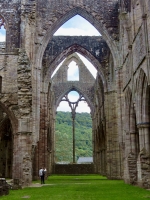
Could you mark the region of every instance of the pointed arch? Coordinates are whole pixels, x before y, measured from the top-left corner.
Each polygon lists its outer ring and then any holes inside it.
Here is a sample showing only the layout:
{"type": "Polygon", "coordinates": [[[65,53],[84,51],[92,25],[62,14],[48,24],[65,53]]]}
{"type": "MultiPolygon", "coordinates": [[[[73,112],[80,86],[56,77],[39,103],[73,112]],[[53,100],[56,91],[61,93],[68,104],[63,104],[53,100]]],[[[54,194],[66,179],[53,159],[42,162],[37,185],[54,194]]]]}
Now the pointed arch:
{"type": "Polygon", "coordinates": [[[76,52],[79,53],[89,60],[95,67],[98,71],[99,75],[101,78],[102,82],[104,86],[104,91],[107,91],[107,85],[106,78],[104,74],[104,70],[97,59],[90,53],[85,49],[79,45],[75,44],[69,47],[69,48],[65,50],[56,58],[48,69],[48,70],[44,78],[44,82],[48,82],[49,81],[52,74],[58,65],[67,57],[76,52]]]}
{"type": "Polygon", "coordinates": [[[63,65],[69,65],[69,63],[71,63],[73,61],[77,63],[79,65],[84,65],[85,67],[85,65],[81,59],[77,54],[78,53],[74,53],[70,55],[69,55],[63,63],[63,65]]]}
{"type": "Polygon", "coordinates": [[[58,99],[57,98],[56,106],[56,110],[58,106],[64,96],[73,90],[84,96],[85,99],[88,104],[88,105],[90,108],[91,110],[91,114],[93,112],[93,108],[94,108],[93,104],[85,93],[80,89],[75,86],[71,86],[71,87],[67,89],[69,90],[67,90],[61,94],[60,95],[58,99]]]}
{"type": "Polygon", "coordinates": [[[108,45],[112,53],[115,64],[116,67],[117,65],[117,61],[120,56],[116,43],[110,36],[107,29],[103,23],[99,20],[99,21],[93,16],[90,14],[85,10],[81,8],[77,7],[75,8],[74,8],[65,14],[62,18],[58,20],[47,30],[46,34],[41,43],[41,45],[39,49],[38,50],[37,54],[39,63],[37,63],[37,66],[41,66],[42,60],[43,55],[48,43],[51,39],[53,35],[59,27],[60,27],[67,21],[76,15],[79,15],[86,19],[86,20],[92,24],[94,24],[94,27],[102,34],[104,39],[108,45]]]}
{"type": "Polygon", "coordinates": [[[6,31],[5,33],[6,29],[6,23],[4,18],[0,13],[0,33],[3,39],[4,36],[5,38],[5,40],[1,42],[4,42],[5,44],[6,40],[6,31]],[[3,27],[5,30],[5,31],[2,29],[3,27]]]}
{"type": "MultiPolygon", "coordinates": [[[[114,64],[115,68],[119,67],[121,59],[120,60],[120,55],[118,47],[118,42],[111,38],[106,27],[102,20],[96,18],[95,15],[90,14],[89,12],[85,10],[78,7],[66,12],[60,19],[57,19],[55,23],[46,30],[46,33],[41,41],[37,38],[37,46],[34,48],[36,49],[35,56],[33,64],[34,69],[32,74],[33,76],[32,77],[34,82],[33,93],[34,95],[32,96],[33,102],[33,111],[34,109],[33,116],[33,120],[40,120],[39,116],[40,108],[40,92],[39,88],[41,79],[41,75],[42,61],[43,55],[48,43],[51,39],[54,33],[57,29],[72,17],[78,14],[85,18],[88,21],[92,24],[94,24],[94,26],[103,36],[111,51],[113,56],[114,64]]],[[[107,90],[106,82],[104,74],[102,71],[100,73],[102,77],[103,84],[105,85],[105,90],[107,90]]],[[[33,126],[33,134],[36,134],[36,132],[39,132],[39,126],[36,126],[38,127],[33,126]]],[[[99,72],[99,65],[97,61],[95,59],[95,66],[97,65],[99,72]]]]}
{"type": "Polygon", "coordinates": [[[0,101],[0,106],[3,110],[8,116],[8,117],[10,120],[13,130],[13,134],[17,133],[18,129],[18,121],[16,117],[13,112],[9,109],[7,107],[4,103],[0,101]]]}
{"type": "Polygon", "coordinates": [[[136,82],[137,83],[136,88],[136,101],[138,113],[137,118],[138,123],[148,122],[150,121],[150,117],[149,114],[150,116],[149,105],[148,107],[150,100],[149,89],[148,84],[147,77],[143,69],[140,69],[139,75],[136,82]]]}

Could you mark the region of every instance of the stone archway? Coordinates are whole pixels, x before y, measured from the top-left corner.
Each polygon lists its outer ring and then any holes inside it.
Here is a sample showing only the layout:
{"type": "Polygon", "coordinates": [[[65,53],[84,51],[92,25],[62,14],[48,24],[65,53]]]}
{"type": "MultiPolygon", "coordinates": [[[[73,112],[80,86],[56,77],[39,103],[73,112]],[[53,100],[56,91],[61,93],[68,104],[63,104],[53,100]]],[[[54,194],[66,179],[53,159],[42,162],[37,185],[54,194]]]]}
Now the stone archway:
{"type": "MultiPolygon", "coordinates": [[[[107,64],[107,61],[105,60],[109,59],[109,57],[108,55],[104,58],[106,59],[101,61],[101,62],[92,55],[88,50],[77,44],[73,44],[58,55],[51,63],[46,70],[44,80],[45,83],[49,82],[50,79],[52,74],[56,68],[63,60],[65,58],[75,53],[79,53],[89,60],[98,71],[99,74],[101,78],[104,85],[104,90],[107,91],[107,85],[106,76],[104,71],[105,65],[105,61],[107,64]],[[102,67],[101,63],[102,61],[103,65],[102,67]]],[[[109,48],[108,50],[108,54],[110,53],[109,48]]],[[[47,58],[47,62],[49,63],[49,61],[47,58]]],[[[88,38],[90,38],[89,36],[88,38]]],[[[46,61],[45,62],[46,64],[46,61]]]]}
{"type": "Polygon", "coordinates": [[[13,158],[13,133],[11,124],[10,119],[9,119],[7,114],[1,109],[0,110],[0,161],[1,159],[0,166],[0,177],[12,178],[13,158]]]}
{"type": "MultiPolygon", "coordinates": [[[[101,12],[97,11],[96,7],[99,5],[99,2],[93,0],[93,5],[92,10],[88,9],[91,7],[91,1],[90,3],[90,7],[88,8],[88,5],[84,5],[83,2],[78,1],[75,3],[71,1],[67,2],[61,2],[59,5],[55,5],[55,9],[53,6],[55,4],[51,4],[51,12],[47,8],[43,14],[48,15],[41,19],[41,15],[39,15],[39,19],[37,27],[36,49],[35,52],[36,56],[34,62],[33,79],[34,83],[33,94],[33,111],[34,109],[33,115],[34,121],[39,121],[40,103],[40,93],[39,89],[40,81],[39,76],[41,75],[40,71],[44,52],[48,43],[51,39],[55,31],[65,22],[77,14],[81,15],[83,17],[93,24],[97,29],[97,30],[101,32],[109,47],[113,55],[114,62],[114,66],[117,67],[120,61],[120,56],[117,45],[118,29],[118,18],[118,2],[117,0],[112,3],[112,1],[101,1],[103,8],[105,4],[105,11],[100,9],[101,12]],[[47,17],[53,12],[53,18],[49,22],[47,17]],[[59,6],[56,13],[56,7],[59,6]],[[110,12],[111,9],[115,12],[110,12]],[[59,10],[61,6],[61,12],[59,10]],[[38,66],[38,69],[35,68],[38,66]]],[[[33,127],[33,133],[39,132],[39,127],[38,125],[35,127],[33,127]]],[[[48,1],[45,1],[45,5],[47,6],[48,1]]],[[[40,4],[39,6],[39,12],[41,11],[40,4]]]]}
{"type": "Polygon", "coordinates": [[[13,170],[16,163],[15,162],[15,157],[14,150],[15,152],[14,143],[16,142],[14,138],[16,133],[17,133],[18,127],[18,122],[13,112],[9,109],[8,109],[6,104],[2,102],[0,102],[0,161],[1,159],[0,166],[0,177],[13,178],[15,175],[15,171],[13,170]]]}

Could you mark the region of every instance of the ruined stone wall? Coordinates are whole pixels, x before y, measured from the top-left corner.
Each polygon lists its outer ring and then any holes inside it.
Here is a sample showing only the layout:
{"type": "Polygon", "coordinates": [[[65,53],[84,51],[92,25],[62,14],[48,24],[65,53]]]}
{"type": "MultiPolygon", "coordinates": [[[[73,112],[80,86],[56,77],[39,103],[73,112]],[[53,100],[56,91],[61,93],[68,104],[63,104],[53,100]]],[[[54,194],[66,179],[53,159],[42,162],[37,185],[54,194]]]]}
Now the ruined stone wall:
{"type": "Polygon", "coordinates": [[[13,153],[13,170],[13,177],[22,179],[22,183],[25,184],[30,182],[32,178],[31,175],[32,168],[30,167],[31,159],[32,139],[31,135],[32,129],[32,124],[31,126],[32,120],[31,115],[32,97],[31,74],[31,70],[28,58],[24,51],[9,53],[9,54],[5,52],[1,52],[0,56],[1,60],[0,64],[1,66],[0,76],[2,77],[2,86],[0,98],[1,104],[2,107],[7,114],[10,119],[12,126],[12,131],[14,136],[13,147],[14,148],[13,153]],[[26,158],[29,159],[26,164],[26,158]],[[21,142],[24,141],[24,145],[23,142],[21,142]]]}
{"type": "Polygon", "coordinates": [[[98,70],[99,82],[95,90],[94,105],[95,111],[92,116],[93,120],[93,131],[95,144],[94,149],[94,158],[96,165],[96,171],[111,178],[121,178],[124,170],[124,180],[129,183],[137,184],[143,187],[149,188],[149,136],[150,119],[149,106],[149,83],[150,85],[149,69],[150,61],[149,56],[150,34],[150,1],[138,0],[123,0],[119,1],[121,6],[119,10],[118,0],[64,0],[60,1],[52,0],[30,0],[24,1],[10,0],[0,1],[1,11],[0,15],[4,17],[7,31],[6,36],[6,48],[4,48],[4,44],[0,45],[0,76],[2,76],[2,91],[0,95],[0,104],[10,119],[14,136],[13,163],[13,178],[19,178],[25,186],[30,184],[32,179],[32,165],[35,166],[34,172],[36,177],[42,160],[42,165],[46,165],[51,173],[54,162],[54,132],[55,112],[54,94],[52,90],[49,90],[50,78],[56,66],[67,56],[77,51],[89,59],[98,70]],[[103,36],[103,39],[96,37],[86,38],[88,37],[53,37],[53,35],[60,26],[76,14],[80,15],[92,23],[103,36]],[[140,144],[137,149],[136,143],[140,144]],[[54,50],[52,55],[52,46],[54,50]]]}
{"type": "Polygon", "coordinates": [[[53,83],[53,88],[55,96],[55,106],[57,107],[59,104],[61,100],[64,95],[72,90],[76,90],[84,96],[88,103],[91,109],[91,112],[93,112],[93,93],[92,91],[94,86],[95,80],[94,78],[83,62],[81,60],[77,54],[72,54],[65,60],[60,68],[56,73],[52,79],[53,83]],[[68,68],[69,64],[73,61],[75,61],[78,66],[79,77],[79,81],[68,81],[68,68]]]}
{"type": "Polygon", "coordinates": [[[106,64],[106,59],[107,61],[110,54],[110,50],[106,42],[102,37],[98,36],[91,36],[93,37],[85,36],[54,36],[50,42],[48,44],[46,49],[44,53],[43,61],[43,65],[45,74],[46,74],[48,70],[51,70],[49,73],[52,75],[53,71],[55,70],[56,66],[60,64],[61,61],[66,57],[73,53],[78,52],[88,59],[88,61],[92,55],[96,60],[98,60],[102,67],[105,68],[106,64]],[[50,64],[51,65],[50,69],[49,68],[50,64]]]}
{"type": "Polygon", "coordinates": [[[37,5],[38,3],[38,8],[37,6],[39,16],[38,17],[38,28],[40,28],[38,32],[38,39],[41,40],[46,32],[50,27],[51,26],[53,26],[53,34],[55,30],[56,31],[57,27],[57,23],[55,22],[59,21],[60,26],[66,21],[70,18],[74,16],[75,14],[79,14],[88,16],[89,12],[93,18],[94,19],[100,21],[101,24],[102,22],[104,26],[108,28],[108,31],[111,36],[116,39],[117,38],[118,30],[118,1],[116,0],[108,0],[107,2],[104,0],[99,1],[99,0],[94,1],[82,0],[69,0],[65,1],[65,0],[57,2],[53,0],[50,2],[47,0],[43,3],[42,0],[38,0],[37,5]],[[66,15],[65,19],[60,19],[67,13],[69,13],[69,16],[66,15]],[[85,13],[83,12],[86,11],[85,13]]]}
{"type": "Polygon", "coordinates": [[[16,49],[20,47],[20,26],[21,16],[20,18],[21,5],[19,0],[13,1],[14,0],[6,1],[1,0],[0,3],[1,8],[0,15],[4,18],[5,22],[5,26],[7,30],[6,35],[6,51],[8,52],[12,52],[16,51],[16,49]]]}
{"type": "Polygon", "coordinates": [[[122,153],[122,158],[125,160],[124,165],[124,178],[126,182],[139,185],[148,188],[149,186],[149,175],[148,171],[150,166],[147,164],[145,164],[149,162],[149,131],[150,117],[148,109],[149,103],[149,62],[149,47],[150,43],[149,36],[149,20],[150,22],[149,9],[150,1],[142,1],[139,0],[135,1],[131,1],[131,8],[130,12],[120,12],[120,45],[122,57],[122,61],[121,68],[117,72],[117,76],[119,89],[120,93],[118,97],[120,106],[119,117],[121,119],[119,123],[120,125],[120,137],[119,135],[120,145],[125,153],[122,153]],[[128,44],[123,50],[122,46],[125,42],[128,44]],[[145,156],[145,159],[142,157],[145,156]]]}
{"type": "MultiPolygon", "coordinates": [[[[117,106],[117,91],[113,85],[116,86],[113,82],[113,78],[109,80],[109,84],[113,87],[108,87],[108,91],[104,93],[104,87],[101,80],[100,76],[98,76],[95,85],[95,92],[94,99],[95,111],[93,117],[92,115],[93,122],[94,150],[94,154],[95,170],[99,173],[104,175],[111,179],[121,179],[122,177],[120,166],[121,165],[120,154],[120,149],[118,141],[118,128],[117,123],[118,119],[117,106]]],[[[110,64],[111,63],[111,59],[109,63],[110,64]]],[[[112,73],[111,76],[113,75],[112,73]]]]}

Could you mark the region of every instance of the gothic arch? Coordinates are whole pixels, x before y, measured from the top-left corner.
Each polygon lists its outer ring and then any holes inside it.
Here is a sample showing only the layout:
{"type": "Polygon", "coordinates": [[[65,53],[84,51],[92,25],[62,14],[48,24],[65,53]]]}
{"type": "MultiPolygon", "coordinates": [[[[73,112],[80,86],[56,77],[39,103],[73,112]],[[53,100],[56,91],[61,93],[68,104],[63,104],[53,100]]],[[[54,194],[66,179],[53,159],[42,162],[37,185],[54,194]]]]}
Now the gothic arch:
{"type": "Polygon", "coordinates": [[[125,94],[125,104],[126,120],[126,129],[127,133],[130,133],[131,134],[136,132],[136,116],[134,104],[133,99],[133,95],[131,91],[130,87],[128,87],[125,94]]]}
{"type": "Polygon", "coordinates": [[[8,110],[8,106],[4,104],[4,103],[0,101],[0,106],[3,110],[8,116],[8,117],[10,120],[13,130],[13,134],[17,133],[18,129],[18,120],[17,120],[15,115],[9,108],[8,110]]]}
{"type": "MultiPolygon", "coordinates": [[[[119,65],[121,60],[120,59],[120,54],[118,50],[118,46],[117,44],[118,42],[112,38],[110,36],[107,29],[106,30],[105,24],[103,20],[101,20],[100,14],[98,18],[97,18],[90,13],[90,15],[88,10],[86,11],[87,7],[85,10],[81,8],[77,7],[77,4],[75,8],[74,8],[69,11],[67,10],[64,15],[61,15],[59,19],[55,16],[54,17],[56,18],[55,23],[53,23],[50,27],[45,29],[46,34],[44,35],[42,40],[41,41],[38,37],[37,40],[37,46],[35,54],[34,67],[34,69],[32,75],[34,83],[33,92],[33,119],[39,121],[40,103],[40,97],[39,99],[40,93],[40,88],[39,90],[40,85],[42,62],[43,55],[48,43],[57,29],[72,17],[78,14],[85,18],[87,20],[92,24],[94,24],[95,28],[103,35],[103,37],[106,41],[110,49],[113,56],[114,64],[114,65],[116,69],[119,65]]],[[[105,85],[105,90],[107,90],[107,86],[104,75],[101,71],[100,73],[102,77],[103,84],[105,85]]],[[[40,131],[39,130],[39,126],[35,127],[33,127],[33,134],[40,131]]],[[[115,6],[118,4],[117,0],[115,2],[115,6]]],[[[99,66],[95,60],[98,68],[99,66]]],[[[98,70],[99,72],[99,67],[98,70]]]]}
{"type": "Polygon", "coordinates": [[[137,121],[138,123],[149,122],[150,120],[150,115],[149,117],[150,113],[149,108],[148,104],[149,106],[150,97],[149,92],[149,88],[148,84],[147,77],[143,69],[140,69],[140,72],[136,82],[137,83],[136,88],[136,98],[137,96],[136,101],[137,106],[136,108],[138,112],[136,113],[138,113],[137,117],[137,121]]]}
{"type": "Polygon", "coordinates": [[[73,61],[77,63],[79,66],[80,64],[85,66],[85,65],[78,55],[74,53],[75,54],[71,54],[64,62],[63,65],[68,65],[73,61]]]}
{"type": "MultiPolygon", "coordinates": [[[[6,29],[6,22],[4,17],[0,14],[0,30],[2,26],[3,27],[6,29]]],[[[7,33],[7,32],[6,31],[6,33],[7,33]]],[[[5,35],[6,37],[6,34],[5,35]]]]}
{"type": "Polygon", "coordinates": [[[2,18],[2,24],[0,22],[0,29],[2,25],[3,26],[4,26],[5,30],[6,30],[6,36],[5,34],[6,37],[6,41],[5,39],[6,45],[6,50],[8,45],[6,44],[8,44],[8,40],[7,39],[10,33],[8,23],[8,19],[0,13],[0,21],[2,18]]]}
{"type": "Polygon", "coordinates": [[[100,20],[99,22],[95,17],[90,14],[85,10],[81,8],[77,7],[68,12],[62,17],[55,22],[47,31],[46,34],[41,43],[41,45],[37,52],[37,60],[35,61],[39,62],[35,65],[40,67],[42,62],[42,58],[45,50],[48,43],[51,39],[53,35],[59,27],[60,27],[67,21],[77,14],[81,16],[91,23],[92,25],[94,22],[94,27],[101,33],[104,39],[108,45],[110,49],[113,56],[115,66],[119,65],[117,64],[119,59],[116,59],[120,57],[116,43],[110,36],[108,33],[107,29],[100,20]]]}
{"type": "Polygon", "coordinates": [[[58,99],[58,101],[57,99],[55,106],[56,104],[56,110],[58,106],[64,96],[73,90],[78,92],[78,93],[82,94],[86,101],[87,101],[89,108],[90,106],[91,112],[92,114],[93,110],[93,104],[85,93],[80,89],[75,86],[70,87],[67,91],[66,91],[61,94],[60,95],[58,99]]]}
{"type": "Polygon", "coordinates": [[[127,169],[125,169],[126,172],[125,179],[129,179],[128,182],[134,184],[137,180],[137,166],[136,162],[139,151],[139,135],[136,123],[136,115],[134,107],[133,99],[133,95],[129,86],[126,90],[125,95],[125,112],[126,126],[125,145],[125,161],[127,169]],[[134,167],[135,171],[132,171],[133,164],[134,162],[134,167]]]}
{"type": "Polygon", "coordinates": [[[97,69],[100,76],[102,80],[104,86],[104,90],[107,91],[107,84],[106,79],[104,74],[104,70],[97,59],[87,51],[87,50],[80,46],[75,44],[64,51],[58,56],[50,66],[44,78],[44,82],[48,82],[50,79],[52,74],[56,68],[63,60],[65,58],[76,52],[79,53],[89,60],[95,67],[97,69]]]}

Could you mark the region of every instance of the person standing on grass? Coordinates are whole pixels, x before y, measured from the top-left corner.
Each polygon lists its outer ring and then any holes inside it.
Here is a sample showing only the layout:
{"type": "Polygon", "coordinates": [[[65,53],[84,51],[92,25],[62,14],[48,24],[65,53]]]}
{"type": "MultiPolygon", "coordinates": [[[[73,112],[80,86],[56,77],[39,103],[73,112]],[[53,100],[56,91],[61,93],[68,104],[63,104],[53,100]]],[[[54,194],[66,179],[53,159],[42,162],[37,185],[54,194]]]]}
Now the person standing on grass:
{"type": "Polygon", "coordinates": [[[41,179],[41,184],[45,184],[44,180],[45,174],[44,168],[40,168],[39,173],[39,175],[41,179]]]}

